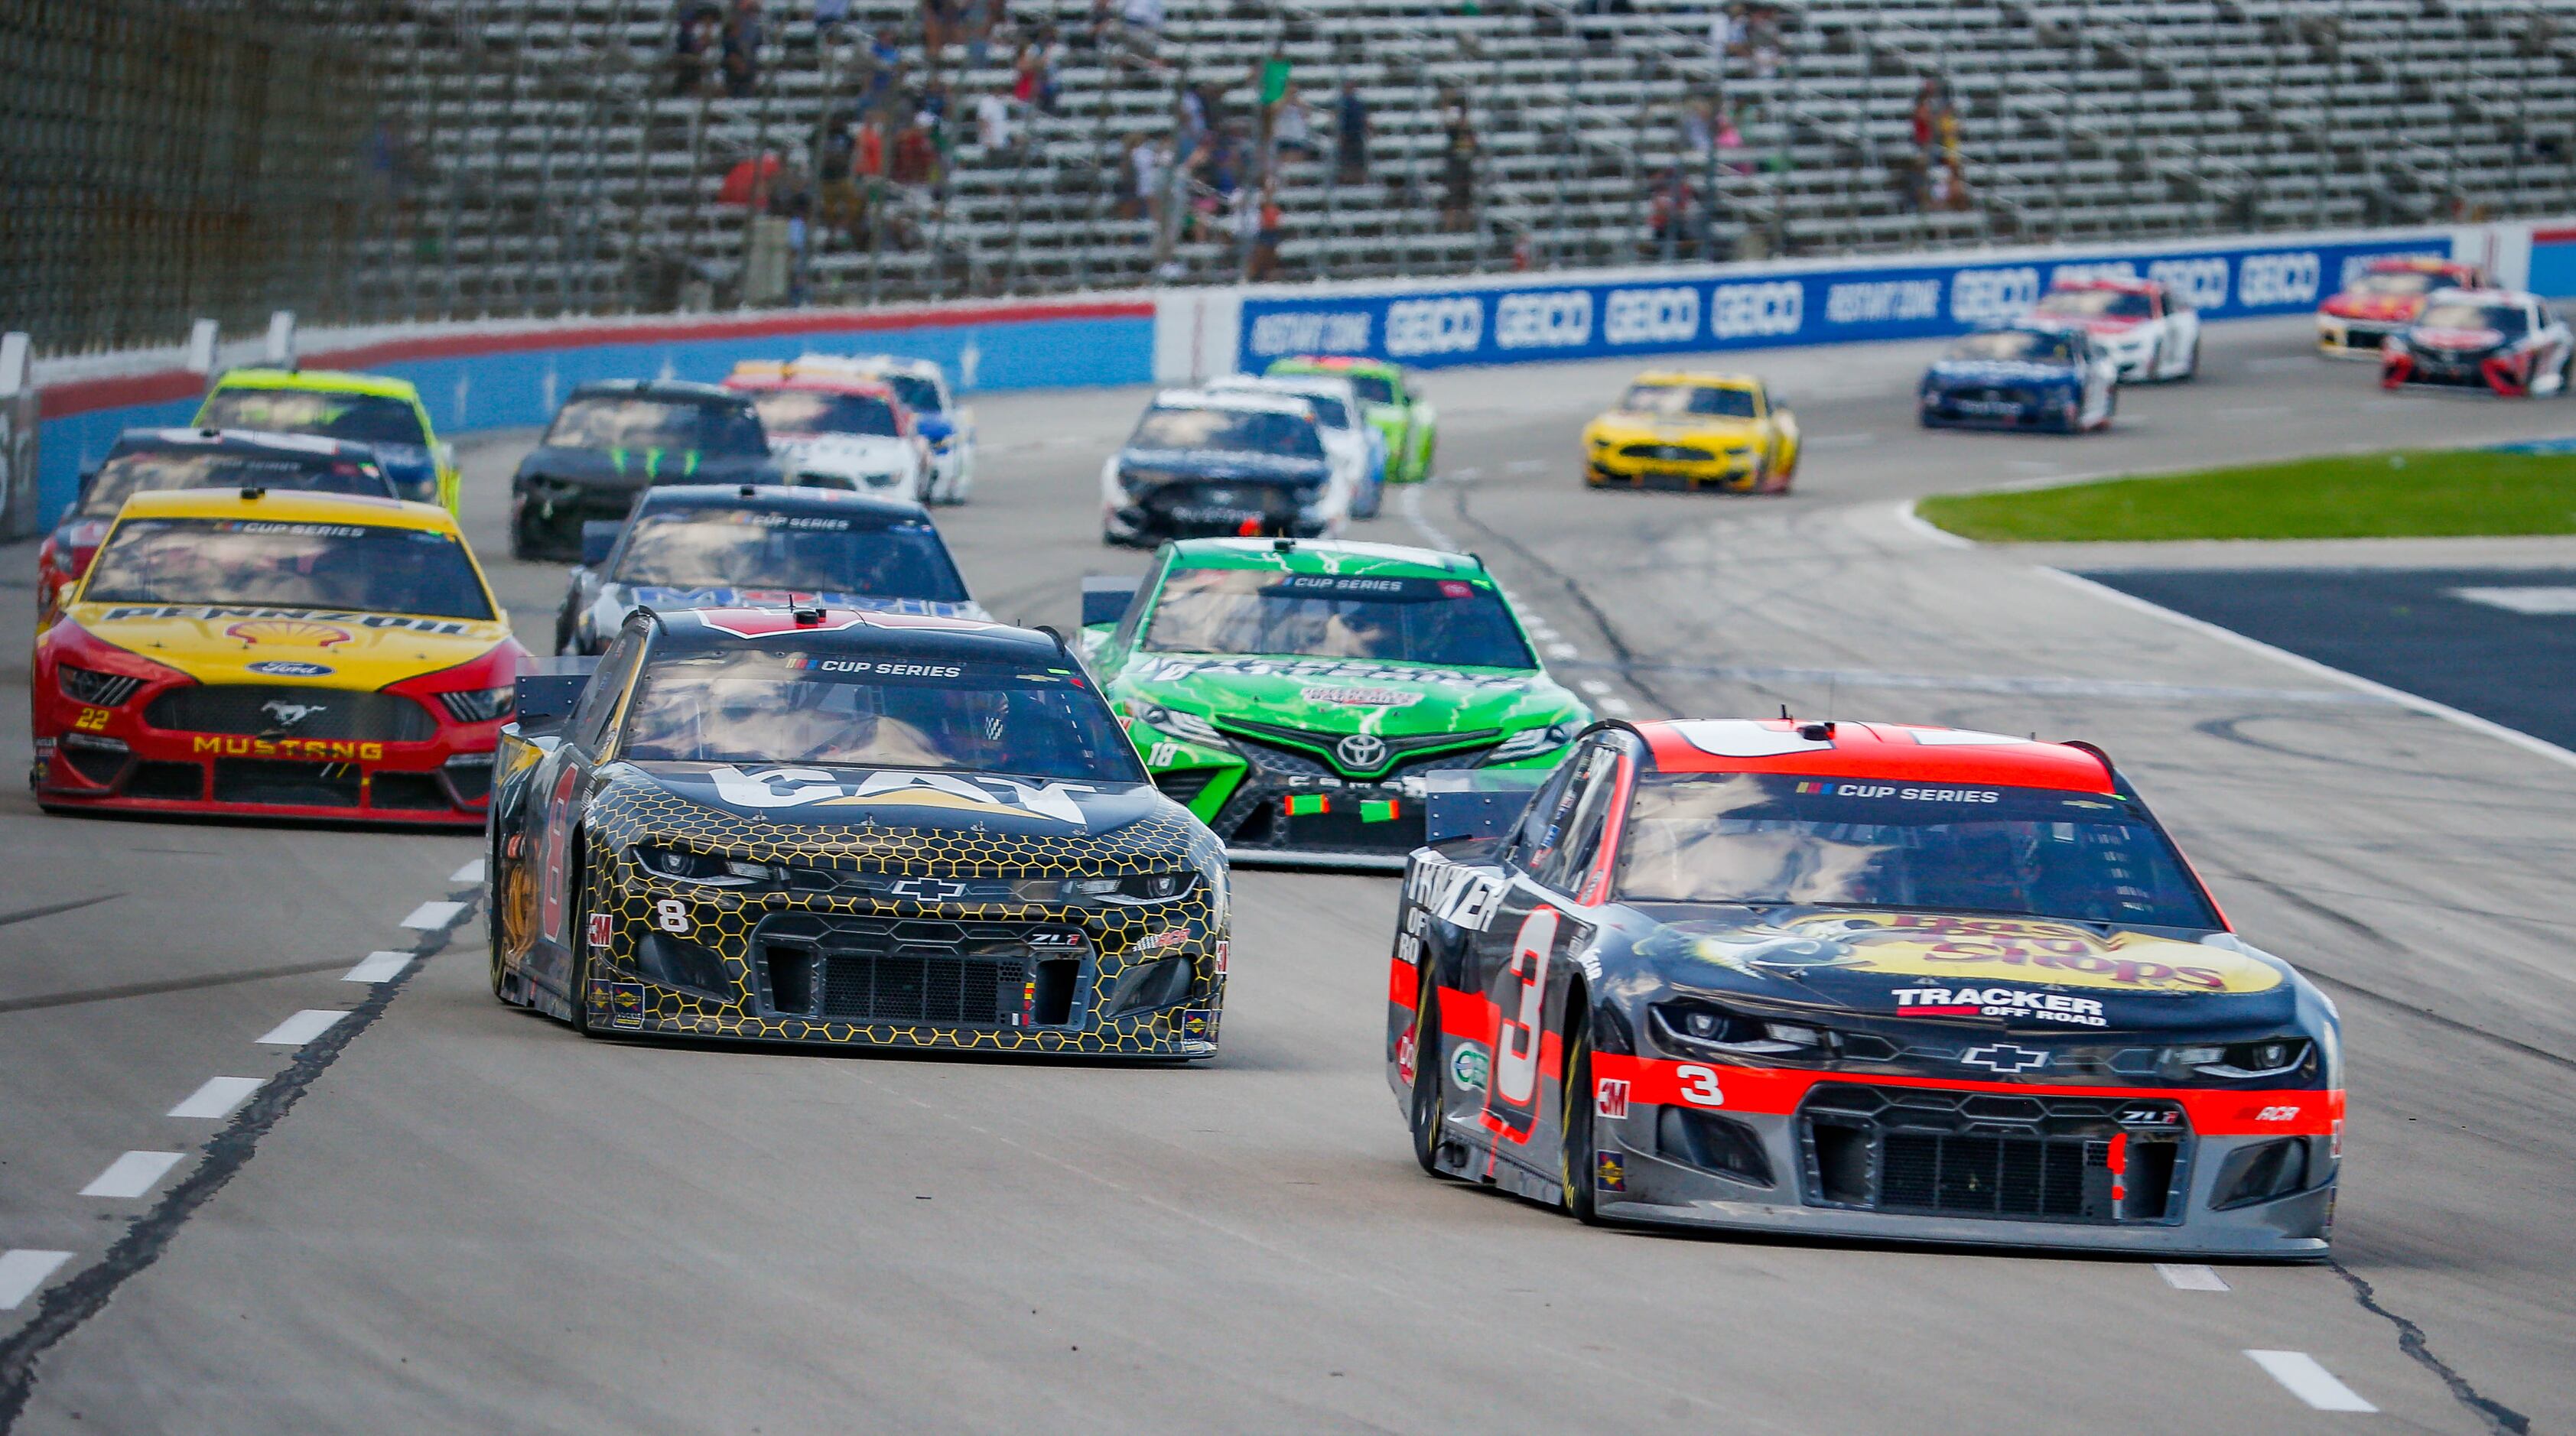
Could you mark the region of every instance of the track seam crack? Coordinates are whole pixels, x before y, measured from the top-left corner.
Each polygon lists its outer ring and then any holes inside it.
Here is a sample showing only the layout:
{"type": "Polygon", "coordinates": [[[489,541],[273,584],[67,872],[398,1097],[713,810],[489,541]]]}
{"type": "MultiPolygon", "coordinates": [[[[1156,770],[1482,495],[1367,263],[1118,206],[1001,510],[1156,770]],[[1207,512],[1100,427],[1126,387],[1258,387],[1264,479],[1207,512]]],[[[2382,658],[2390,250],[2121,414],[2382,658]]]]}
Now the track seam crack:
{"type": "Polygon", "coordinates": [[[464,904],[447,925],[424,932],[409,950],[415,960],[400,974],[382,983],[324,1035],[300,1048],[284,1070],[272,1077],[202,1149],[206,1158],[164,1194],[101,1257],[69,1279],[46,1290],[32,1319],[0,1341],[0,1434],[13,1430],[32,1396],[42,1358],[103,1309],[122,1286],[154,1265],[187,1221],[246,1167],[264,1138],[347,1048],[382,1016],[427,958],[444,950],[477,911],[480,885],[448,895],[464,904]]]}
{"type": "Polygon", "coordinates": [[[1675,709],[1660,691],[1636,675],[1640,662],[1606,613],[1581,583],[1519,540],[1486,523],[1468,511],[1466,485],[1452,482],[1442,485],[1450,491],[1454,513],[1459,520],[1487,534],[1523,560],[1555,580],[1583,610],[1614,655],[1614,665],[1622,677],[1634,690],[1667,713],[1675,709]]]}
{"type": "Polygon", "coordinates": [[[2440,1378],[2455,1399],[2481,1417],[2492,1430],[2511,1436],[2526,1436],[2530,1429],[2529,1418],[2479,1393],[2473,1384],[2432,1351],[2420,1325],[2389,1310],[2378,1301],[2373,1285],[2337,1259],[2329,1258],[2326,1264],[2352,1288],[2357,1302],[2364,1310],[2389,1322],[2397,1330],[2400,1350],[2440,1378]]]}

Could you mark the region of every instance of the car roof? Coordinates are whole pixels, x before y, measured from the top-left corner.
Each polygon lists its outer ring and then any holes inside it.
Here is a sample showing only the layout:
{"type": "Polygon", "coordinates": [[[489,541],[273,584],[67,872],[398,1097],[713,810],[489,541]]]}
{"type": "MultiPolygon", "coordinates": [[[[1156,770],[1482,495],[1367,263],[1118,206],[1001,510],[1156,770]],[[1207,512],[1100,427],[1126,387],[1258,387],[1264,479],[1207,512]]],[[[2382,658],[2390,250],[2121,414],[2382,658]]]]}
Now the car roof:
{"type": "Polygon", "coordinates": [[[773,606],[694,609],[668,611],[640,610],[662,629],[667,644],[681,651],[711,651],[776,640],[790,640],[803,647],[844,652],[897,654],[909,659],[1076,667],[1070,651],[1049,634],[990,621],[828,607],[805,612],[820,614],[813,623],[800,623],[793,607],[773,606]]]}
{"type": "Polygon", "coordinates": [[[902,357],[890,354],[869,354],[839,355],[815,352],[800,355],[793,363],[802,366],[832,367],[865,372],[890,372],[944,380],[944,370],[936,360],[902,357]]]}
{"type": "Polygon", "coordinates": [[[1157,392],[1152,404],[1153,408],[1216,409],[1249,412],[1271,412],[1312,416],[1311,406],[1303,396],[1244,389],[1168,389],[1157,392]]]}
{"type": "Polygon", "coordinates": [[[698,484],[653,486],[643,491],[638,512],[678,508],[728,510],[842,516],[865,515],[892,521],[907,518],[927,520],[927,510],[919,503],[878,498],[853,491],[782,485],[698,484]]]}
{"type": "Polygon", "coordinates": [[[1282,366],[1310,366],[1320,371],[1345,373],[1363,371],[1387,375],[1401,374],[1401,367],[1393,362],[1366,356],[1329,355],[1292,355],[1273,360],[1271,368],[1276,369],[1282,366]]]}
{"type": "Polygon", "coordinates": [[[1211,379],[1204,388],[1215,390],[1272,392],[1310,397],[1331,397],[1357,402],[1356,386],[1346,374],[1307,374],[1257,375],[1234,374],[1211,379]]]}
{"type": "Polygon", "coordinates": [[[2473,272],[2477,267],[2474,262],[2435,256],[2414,255],[2383,257],[2369,261],[2364,272],[2419,272],[2430,273],[2455,272],[2473,272]]]}
{"type": "Polygon", "coordinates": [[[332,370],[296,370],[262,367],[226,370],[215,382],[213,389],[246,388],[352,393],[418,402],[418,391],[411,381],[389,376],[332,370]]]}
{"type": "Polygon", "coordinates": [[[712,384],[666,379],[613,379],[586,382],[574,390],[565,402],[588,397],[627,396],[682,402],[744,404],[749,403],[740,393],[712,384]]]}
{"type": "Polygon", "coordinates": [[[814,391],[881,398],[893,402],[900,402],[891,387],[881,379],[839,368],[789,363],[748,361],[738,364],[721,385],[728,390],[744,392],[784,390],[814,391]]]}
{"type": "Polygon", "coordinates": [[[1477,556],[1402,545],[1349,541],[1323,541],[1227,538],[1177,540],[1171,544],[1180,567],[1270,568],[1293,573],[1364,573],[1376,576],[1485,576],[1485,569],[1477,556]],[[1419,570],[1418,574],[1404,575],[1403,569],[1419,570]]]}
{"type": "Polygon", "coordinates": [[[1638,374],[1630,381],[1632,385],[1690,385],[1759,391],[1763,385],[1758,377],[1746,374],[1683,370],[1648,370],[1638,374]]]}
{"type": "Polygon", "coordinates": [[[426,530],[458,535],[453,517],[441,506],[376,497],[270,490],[253,499],[237,489],[223,487],[149,491],[127,498],[119,521],[141,517],[160,518],[242,519],[291,523],[333,523],[426,530]]]}
{"type": "Polygon", "coordinates": [[[2538,303],[2538,296],[2528,292],[2492,287],[2450,286],[2434,290],[2427,296],[2428,300],[2442,300],[2488,304],[2509,304],[2518,305],[2538,303]]]}
{"type": "Polygon", "coordinates": [[[1986,784],[2108,794],[2117,791],[2108,761],[2091,748],[1927,725],[1838,721],[1820,738],[1805,737],[1796,719],[1651,720],[1633,725],[1646,741],[1657,768],[1663,772],[1758,773],[1907,782],[1986,784]]]}
{"type": "Polygon", "coordinates": [[[168,427],[127,429],[119,435],[108,457],[134,452],[145,445],[183,447],[190,450],[250,454],[284,454],[313,459],[339,458],[359,462],[377,462],[377,455],[370,444],[311,435],[242,429],[168,427]]]}

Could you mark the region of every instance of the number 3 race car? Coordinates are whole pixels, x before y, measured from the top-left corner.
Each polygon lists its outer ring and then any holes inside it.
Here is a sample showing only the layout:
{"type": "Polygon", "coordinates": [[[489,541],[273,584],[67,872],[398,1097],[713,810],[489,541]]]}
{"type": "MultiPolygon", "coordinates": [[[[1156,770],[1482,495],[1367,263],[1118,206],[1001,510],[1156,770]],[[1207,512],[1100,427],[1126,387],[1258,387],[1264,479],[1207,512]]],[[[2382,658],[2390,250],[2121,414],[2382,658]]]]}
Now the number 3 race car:
{"type": "Polygon", "coordinates": [[[633,613],[587,683],[553,674],[524,681],[522,719],[504,732],[491,836],[492,985],[502,1001],[539,1008],[582,1031],[818,1043],[1188,1058],[1213,1056],[1227,962],[1229,894],[1214,835],[1152,787],[1104,702],[1058,638],[986,622],[814,607],[633,613]]]}
{"type": "Polygon", "coordinates": [[[1721,720],[1595,726],[1513,823],[1488,791],[1433,794],[1432,840],[1407,867],[1390,980],[1388,1069],[1424,1168],[1562,1206],[1580,1218],[1850,1237],[2284,1257],[2323,1256],[2336,1186],[2344,1097],[2337,1020],[2329,1001],[2284,963],[2240,941],[2130,786],[2097,750],[1931,727],[1721,720]],[[1506,830],[1494,838],[1443,841],[1450,826],[1506,830]]]}

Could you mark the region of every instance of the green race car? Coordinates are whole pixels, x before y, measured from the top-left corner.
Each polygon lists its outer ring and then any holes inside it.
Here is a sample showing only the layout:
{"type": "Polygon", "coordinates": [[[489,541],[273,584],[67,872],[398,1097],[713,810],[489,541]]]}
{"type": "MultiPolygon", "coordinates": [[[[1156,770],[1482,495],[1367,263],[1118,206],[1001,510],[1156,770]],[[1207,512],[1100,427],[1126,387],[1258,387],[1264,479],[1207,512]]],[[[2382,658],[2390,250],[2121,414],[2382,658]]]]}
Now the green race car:
{"type": "Polygon", "coordinates": [[[1311,866],[1397,867],[1424,839],[1423,794],[1444,772],[1514,770],[1541,779],[1592,716],[1577,696],[1547,676],[1501,589],[1475,557],[1385,544],[1202,538],[1165,544],[1143,580],[1090,578],[1084,589],[1085,650],[1154,783],[1213,829],[1235,860],[1311,866]]]}
{"type": "Polygon", "coordinates": [[[1386,483],[1424,482],[1432,472],[1436,442],[1437,413],[1432,405],[1411,388],[1400,365],[1378,360],[1343,356],[1290,356],[1273,361],[1265,372],[1271,376],[1313,374],[1350,378],[1364,403],[1369,421],[1381,432],[1387,447],[1386,483]]]}

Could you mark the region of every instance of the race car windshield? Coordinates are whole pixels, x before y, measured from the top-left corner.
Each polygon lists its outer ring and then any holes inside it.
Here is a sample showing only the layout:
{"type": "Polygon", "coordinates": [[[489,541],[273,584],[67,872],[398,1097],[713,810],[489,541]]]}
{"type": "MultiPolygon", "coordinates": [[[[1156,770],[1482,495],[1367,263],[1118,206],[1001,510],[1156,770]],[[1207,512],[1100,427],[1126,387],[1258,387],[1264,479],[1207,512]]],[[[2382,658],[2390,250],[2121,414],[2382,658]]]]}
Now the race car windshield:
{"type": "Polygon", "coordinates": [[[850,434],[896,437],[899,433],[893,408],[885,399],[872,395],[853,395],[804,390],[772,390],[759,393],[752,401],[766,431],[775,434],[850,434]]]}
{"type": "Polygon", "coordinates": [[[906,407],[918,413],[940,413],[943,409],[937,384],[929,378],[905,374],[883,374],[875,376],[890,387],[906,407]]]}
{"type": "Polygon", "coordinates": [[[2426,294],[2434,285],[2439,276],[2424,271],[2403,270],[2399,271],[2372,271],[2361,276],[2350,286],[2354,294],[2375,297],[2416,297],[2426,294]]]}
{"type": "Polygon", "coordinates": [[[2511,338],[2523,334],[2527,327],[2524,313],[2518,306],[2467,302],[2445,302],[2428,305],[2417,321],[2419,327],[2431,329],[2491,330],[2511,338]]]}
{"type": "Polygon", "coordinates": [[[2144,319],[2152,317],[2152,305],[2147,295],[2131,291],[2108,289],[2064,289],[2050,292],[2038,307],[2040,313],[2071,318],[2103,318],[2144,319]]]}
{"type": "Polygon", "coordinates": [[[1380,376],[1353,373],[1347,376],[1353,385],[1358,397],[1364,402],[1378,404],[1393,404],[1398,402],[1394,384],[1390,379],[1380,376]]]}
{"type": "Polygon", "coordinates": [[[1948,357],[1963,360],[2040,363],[2067,366],[2074,362],[2072,345],[2065,337],[2022,330],[2001,330],[1967,336],[1952,348],[1948,357]]]}
{"type": "Polygon", "coordinates": [[[82,598],[87,602],[309,608],[489,621],[495,615],[463,545],[451,535],[425,530],[357,524],[220,519],[130,519],[117,526],[97,560],[82,598]]]}
{"type": "Polygon", "coordinates": [[[1336,395],[1306,393],[1290,390],[1280,392],[1296,393],[1308,400],[1317,421],[1322,427],[1338,431],[1351,427],[1350,417],[1343,399],[1336,395]]]}
{"type": "Polygon", "coordinates": [[[1623,410],[1667,417],[1697,417],[1756,418],[1756,405],[1751,391],[1732,387],[1642,384],[1631,386],[1619,405],[1623,410]]]}
{"type": "Polygon", "coordinates": [[[1537,665],[1500,595],[1487,583],[1423,578],[1377,578],[1291,574],[1255,569],[1184,568],[1166,577],[1142,646],[1159,651],[1402,661],[1448,666],[1529,669],[1537,665]]]}
{"type": "Polygon", "coordinates": [[[100,467],[80,501],[78,511],[82,516],[112,517],[132,494],[166,490],[245,487],[381,497],[399,497],[380,468],[348,459],[181,449],[149,448],[113,456],[100,467]]]}
{"type": "Polygon", "coordinates": [[[426,446],[429,442],[416,409],[406,400],[387,396],[321,391],[227,387],[209,394],[197,422],[200,426],[316,435],[355,442],[426,446]]]}
{"type": "Polygon", "coordinates": [[[1101,698],[1070,668],[890,660],[841,652],[752,650],[717,653],[676,653],[657,659],[646,669],[629,714],[619,756],[636,761],[790,764],[983,772],[1123,784],[1146,781],[1133,749],[1101,698]]]}
{"type": "Polygon", "coordinates": [[[1749,774],[1648,774],[1639,781],[1625,825],[1618,889],[1624,901],[1876,907],[2004,914],[2135,925],[2208,928],[2220,925],[2173,848],[2135,805],[2117,797],[2038,789],[1749,774]]]}
{"type": "Polygon", "coordinates": [[[1321,460],[1325,455],[1317,425],[1308,415],[1273,411],[1212,408],[1154,408],[1146,413],[1127,445],[1135,449],[1249,452],[1280,457],[1321,460]]]}
{"type": "Polygon", "coordinates": [[[573,449],[692,452],[723,456],[755,456],[767,454],[766,436],[749,405],[705,404],[621,396],[574,397],[557,415],[542,443],[548,447],[573,449]]]}
{"type": "Polygon", "coordinates": [[[964,585],[936,530],[928,522],[736,510],[691,510],[641,515],[634,523],[611,579],[628,585],[691,588],[759,588],[957,603],[968,600],[964,585]]]}

